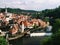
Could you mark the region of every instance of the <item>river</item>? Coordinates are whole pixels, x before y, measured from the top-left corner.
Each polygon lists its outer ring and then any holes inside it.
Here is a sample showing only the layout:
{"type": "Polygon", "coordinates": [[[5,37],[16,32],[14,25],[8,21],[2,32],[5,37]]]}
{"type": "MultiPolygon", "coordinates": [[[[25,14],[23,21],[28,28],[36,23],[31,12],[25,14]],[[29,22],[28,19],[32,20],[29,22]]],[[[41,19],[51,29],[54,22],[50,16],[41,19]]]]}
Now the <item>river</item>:
{"type": "Polygon", "coordinates": [[[9,41],[11,45],[40,45],[40,42],[44,37],[39,36],[35,37],[37,36],[33,37],[25,36],[21,38],[15,40],[9,41]]]}

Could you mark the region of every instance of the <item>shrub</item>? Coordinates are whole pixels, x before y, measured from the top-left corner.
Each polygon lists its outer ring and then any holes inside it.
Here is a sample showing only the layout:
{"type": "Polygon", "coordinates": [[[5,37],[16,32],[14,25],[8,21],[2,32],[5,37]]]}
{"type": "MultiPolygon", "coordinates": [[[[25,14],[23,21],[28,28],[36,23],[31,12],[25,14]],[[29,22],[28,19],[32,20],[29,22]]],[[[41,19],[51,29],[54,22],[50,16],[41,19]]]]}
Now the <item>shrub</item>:
{"type": "Polygon", "coordinates": [[[43,45],[51,45],[51,37],[45,37],[41,42],[40,44],[43,45]]]}
{"type": "Polygon", "coordinates": [[[0,37],[0,45],[7,45],[6,39],[4,37],[0,37]]]}
{"type": "Polygon", "coordinates": [[[60,29],[60,19],[55,19],[55,24],[54,22],[52,32],[55,33],[60,29]]]}

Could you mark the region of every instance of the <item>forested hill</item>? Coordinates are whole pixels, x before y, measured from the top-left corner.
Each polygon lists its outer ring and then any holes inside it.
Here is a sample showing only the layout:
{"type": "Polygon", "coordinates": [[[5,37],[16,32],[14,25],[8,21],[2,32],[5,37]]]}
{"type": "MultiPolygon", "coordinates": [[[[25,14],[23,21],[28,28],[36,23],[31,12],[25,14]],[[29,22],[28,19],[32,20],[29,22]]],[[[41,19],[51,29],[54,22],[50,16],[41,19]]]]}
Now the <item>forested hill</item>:
{"type": "MultiPolygon", "coordinates": [[[[59,7],[52,9],[47,9],[40,11],[29,10],[25,10],[17,8],[7,8],[7,11],[11,13],[13,13],[22,14],[20,13],[27,15],[25,14],[31,15],[35,18],[48,17],[60,18],[60,5],[59,7]]],[[[4,12],[6,10],[4,8],[0,8],[0,12],[4,12]]]]}
{"type": "MultiPolygon", "coordinates": [[[[30,10],[25,10],[17,8],[7,8],[7,11],[11,13],[34,13],[38,11],[30,10]]],[[[0,8],[0,12],[5,12],[5,8],[0,8]]]]}

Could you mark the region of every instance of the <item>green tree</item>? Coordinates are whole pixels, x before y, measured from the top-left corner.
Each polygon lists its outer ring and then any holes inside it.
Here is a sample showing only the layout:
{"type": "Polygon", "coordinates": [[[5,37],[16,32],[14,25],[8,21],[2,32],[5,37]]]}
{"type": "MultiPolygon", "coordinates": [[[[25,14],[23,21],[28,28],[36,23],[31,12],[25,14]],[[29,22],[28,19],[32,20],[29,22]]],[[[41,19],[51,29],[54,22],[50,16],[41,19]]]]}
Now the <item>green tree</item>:
{"type": "Polygon", "coordinates": [[[60,19],[58,18],[59,19],[55,19],[55,24],[54,22],[52,32],[55,33],[60,29],[60,19]]]}
{"type": "Polygon", "coordinates": [[[7,45],[6,39],[4,37],[0,37],[0,45],[7,45]]]}

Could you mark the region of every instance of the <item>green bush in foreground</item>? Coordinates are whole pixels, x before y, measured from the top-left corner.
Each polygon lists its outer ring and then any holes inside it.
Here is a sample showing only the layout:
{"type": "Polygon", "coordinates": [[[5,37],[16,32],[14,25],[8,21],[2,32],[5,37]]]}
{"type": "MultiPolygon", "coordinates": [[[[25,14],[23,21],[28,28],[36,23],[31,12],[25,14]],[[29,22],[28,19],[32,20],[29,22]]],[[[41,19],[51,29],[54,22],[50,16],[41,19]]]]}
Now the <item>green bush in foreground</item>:
{"type": "Polygon", "coordinates": [[[54,22],[52,32],[54,33],[58,32],[58,31],[60,28],[60,19],[55,19],[55,24],[54,22]]]}
{"type": "Polygon", "coordinates": [[[44,38],[41,42],[41,45],[60,45],[60,28],[59,31],[51,36],[52,37],[48,37],[44,38]]]}
{"type": "Polygon", "coordinates": [[[40,44],[43,45],[51,45],[51,37],[45,37],[41,42],[40,44]]]}
{"type": "Polygon", "coordinates": [[[0,37],[0,45],[7,45],[6,39],[4,37],[0,37]]]}

